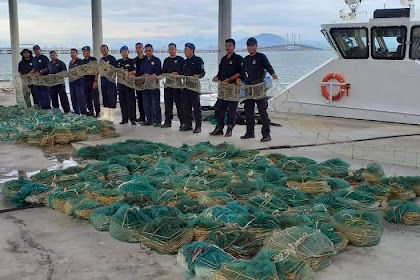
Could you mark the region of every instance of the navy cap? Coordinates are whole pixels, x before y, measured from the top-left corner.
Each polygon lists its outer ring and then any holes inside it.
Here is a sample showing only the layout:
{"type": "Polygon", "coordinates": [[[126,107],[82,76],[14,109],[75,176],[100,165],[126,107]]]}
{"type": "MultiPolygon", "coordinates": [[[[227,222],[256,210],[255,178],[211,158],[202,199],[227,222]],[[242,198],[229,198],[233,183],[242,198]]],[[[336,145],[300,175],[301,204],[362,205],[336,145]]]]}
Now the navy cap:
{"type": "Polygon", "coordinates": [[[120,52],[124,51],[125,50],[129,51],[128,50],[128,46],[123,46],[120,48],[120,52]]]}
{"type": "Polygon", "coordinates": [[[20,52],[21,57],[22,55],[23,57],[23,53],[26,52],[27,52],[31,55],[32,55],[32,51],[26,48],[24,49],[20,52]]]}
{"type": "Polygon", "coordinates": [[[90,46],[84,46],[83,48],[82,46],[82,51],[86,51],[84,50],[89,51],[91,50],[90,46]]]}
{"type": "Polygon", "coordinates": [[[35,50],[39,49],[40,51],[40,49],[39,45],[34,45],[33,48],[33,50],[35,50]]]}
{"type": "Polygon", "coordinates": [[[186,43],[185,46],[185,47],[189,47],[191,50],[195,51],[196,48],[194,44],[190,43],[186,43]]]}
{"type": "Polygon", "coordinates": [[[247,40],[246,46],[247,45],[257,45],[258,43],[256,39],[257,38],[251,37],[247,40]]]}

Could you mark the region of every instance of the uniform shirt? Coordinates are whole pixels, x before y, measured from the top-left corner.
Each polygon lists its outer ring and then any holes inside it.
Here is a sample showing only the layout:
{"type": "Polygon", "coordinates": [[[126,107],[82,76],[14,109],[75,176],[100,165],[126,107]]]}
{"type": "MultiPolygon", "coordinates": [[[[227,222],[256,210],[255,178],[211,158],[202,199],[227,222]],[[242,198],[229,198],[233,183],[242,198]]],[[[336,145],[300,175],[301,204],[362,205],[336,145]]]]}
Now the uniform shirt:
{"type": "Polygon", "coordinates": [[[191,76],[198,75],[200,79],[201,78],[205,76],[204,62],[201,58],[194,55],[190,58],[188,58],[184,60],[183,67],[183,75],[187,76],[191,76]]]}
{"type": "MultiPolygon", "coordinates": [[[[102,59],[101,60],[115,67],[117,66],[117,61],[114,56],[110,55],[109,55],[105,57],[100,58],[102,59]]],[[[108,81],[105,77],[101,77],[102,84],[103,83],[104,83],[108,81]]],[[[113,81],[112,83],[114,83],[113,81]]]]}
{"type": "Polygon", "coordinates": [[[18,67],[18,72],[23,75],[28,74],[33,68],[33,58],[31,57],[30,56],[28,60],[22,57],[22,60],[19,62],[18,67]]]}
{"type": "MultiPolygon", "coordinates": [[[[129,72],[136,71],[136,64],[134,59],[132,59],[128,58],[127,60],[121,59],[117,60],[117,68],[123,69],[129,72]]],[[[118,88],[121,89],[125,89],[128,88],[124,85],[118,83],[118,88]]]]}
{"type": "Polygon", "coordinates": [[[46,56],[41,54],[42,55],[33,57],[33,68],[36,72],[40,72],[42,75],[46,75],[48,74],[48,70],[47,66],[49,62],[49,60],[46,56]]]}
{"type": "Polygon", "coordinates": [[[180,76],[183,72],[183,66],[184,60],[182,57],[178,56],[174,57],[175,58],[168,57],[164,60],[162,72],[165,73],[171,73],[176,72],[180,74],[180,76]]]}
{"type": "Polygon", "coordinates": [[[155,56],[152,56],[150,59],[146,57],[143,60],[140,70],[140,75],[148,74],[150,75],[157,74],[155,75],[160,75],[162,72],[162,67],[161,60],[155,56]]]}
{"type": "Polygon", "coordinates": [[[145,56],[142,57],[144,58],[139,58],[137,55],[135,59],[134,57],[134,59],[136,66],[136,76],[140,76],[141,75],[140,73],[141,65],[143,62],[145,58],[145,56]]]}
{"type": "MultiPolygon", "coordinates": [[[[217,76],[218,77],[220,81],[224,81],[225,79],[230,78],[236,74],[242,74],[243,66],[243,57],[235,53],[234,52],[230,58],[227,57],[227,55],[223,57],[219,65],[219,70],[217,76]]],[[[229,82],[233,83],[236,81],[231,81],[229,82]]]]}
{"type": "MultiPolygon", "coordinates": [[[[83,60],[79,58],[77,58],[74,62],[70,61],[69,64],[69,70],[76,67],[80,66],[84,64],[83,60]]],[[[70,85],[75,83],[75,82],[83,80],[83,76],[82,78],[80,78],[76,80],[69,83],[70,85]]]]}
{"type": "Polygon", "coordinates": [[[244,58],[244,65],[243,69],[242,78],[246,83],[251,85],[260,83],[264,81],[265,75],[265,71],[271,74],[271,75],[275,73],[273,68],[265,55],[257,52],[254,56],[249,55],[244,58]]]}
{"type": "Polygon", "coordinates": [[[48,70],[49,74],[56,74],[67,70],[67,68],[64,62],[60,60],[57,60],[55,64],[53,61],[51,61],[49,62],[47,68],[48,66],[48,70]]]}
{"type": "MultiPolygon", "coordinates": [[[[84,76],[85,82],[93,83],[95,79],[96,75],[86,75],[84,76]]],[[[92,61],[96,61],[98,60],[94,57],[90,56],[88,58],[84,58],[83,61],[84,64],[87,64],[92,61]]]]}

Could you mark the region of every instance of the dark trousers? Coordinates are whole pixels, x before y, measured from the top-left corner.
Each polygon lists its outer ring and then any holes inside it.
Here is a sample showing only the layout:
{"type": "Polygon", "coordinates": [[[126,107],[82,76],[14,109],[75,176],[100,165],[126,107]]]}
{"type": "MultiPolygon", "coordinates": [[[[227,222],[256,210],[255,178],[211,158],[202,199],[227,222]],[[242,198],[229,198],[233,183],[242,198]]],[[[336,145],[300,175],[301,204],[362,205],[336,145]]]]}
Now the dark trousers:
{"type": "Polygon", "coordinates": [[[39,105],[38,102],[34,87],[35,87],[34,85],[30,85],[29,87],[30,93],[32,96],[34,105],[39,105]]]}
{"type": "Polygon", "coordinates": [[[143,93],[143,105],[145,113],[147,123],[160,124],[161,124],[162,120],[160,104],[160,90],[144,90],[143,93]]]}
{"type": "Polygon", "coordinates": [[[90,112],[95,112],[96,115],[99,115],[100,111],[100,106],[99,93],[98,89],[93,89],[94,80],[85,80],[84,83],[84,92],[87,108],[90,112]]]}
{"type": "Polygon", "coordinates": [[[138,108],[140,115],[140,120],[143,121],[145,120],[145,114],[143,102],[143,91],[136,91],[136,93],[138,104],[138,108]]]}
{"type": "Polygon", "coordinates": [[[73,82],[70,82],[70,93],[72,105],[75,114],[82,114],[86,115],[87,111],[86,102],[84,94],[84,84],[82,79],[80,79],[73,82]]]}
{"type": "Polygon", "coordinates": [[[119,85],[119,89],[118,91],[121,110],[122,116],[122,120],[125,121],[135,121],[136,119],[136,96],[134,90],[124,86],[119,85]]]}
{"type": "Polygon", "coordinates": [[[270,134],[270,120],[267,112],[268,104],[268,98],[266,98],[259,100],[249,99],[244,101],[244,105],[246,121],[247,129],[247,134],[254,134],[255,120],[255,105],[257,105],[258,109],[261,119],[262,125],[261,132],[263,136],[269,136],[270,134]]]}
{"type": "Polygon", "coordinates": [[[171,122],[173,118],[173,104],[175,103],[177,110],[177,114],[181,124],[185,124],[185,117],[184,106],[182,98],[182,90],[180,89],[166,88],[164,90],[165,112],[165,123],[171,123],[171,122]]]}
{"type": "Polygon", "coordinates": [[[43,86],[33,86],[34,92],[35,90],[36,99],[40,108],[43,109],[51,109],[51,102],[49,90],[47,87],[43,86]]]}
{"type": "Polygon", "coordinates": [[[116,108],[117,100],[117,93],[116,84],[102,77],[101,82],[101,88],[103,99],[103,106],[109,108],[116,108]]]}
{"type": "Polygon", "coordinates": [[[202,119],[202,114],[200,100],[200,94],[197,92],[192,91],[187,89],[185,89],[182,96],[183,96],[184,105],[185,111],[185,124],[188,128],[192,126],[192,118],[194,112],[194,117],[196,124],[197,125],[201,125],[202,119]]]}
{"type": "Polygon", "coordinates": [[[215,110],[217,122],[217,126],[223,128],[225,123],[225,117],[227,111],[227,125],[232,127],[235,125],[236,113],[238,106],[238,102],[234,101],[228,101],[220,99],[218,99],[215,105],[215,110]]]}
{"type": "Polygon", "coordinates": [[[70,106],[68,97],[65,89],[65,85],[63,84],[61,85],[57,85],[50,88],[50,92],[52,104],[53,109],[54,108],[59,108],[59,98],[60,100],[61,106],[63,110],[66,114],[70,112],[70,106]]]}

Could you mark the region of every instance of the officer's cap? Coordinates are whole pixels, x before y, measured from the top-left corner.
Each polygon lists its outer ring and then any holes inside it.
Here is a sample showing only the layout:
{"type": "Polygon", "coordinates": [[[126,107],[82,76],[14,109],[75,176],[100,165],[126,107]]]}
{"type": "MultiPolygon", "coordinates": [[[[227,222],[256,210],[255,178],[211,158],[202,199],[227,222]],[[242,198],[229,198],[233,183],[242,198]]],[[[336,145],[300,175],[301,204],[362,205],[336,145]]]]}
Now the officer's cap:
{"type": "Polygon", "coordinates": [[[257,38],[251,37],[247,40],[247,43],[245,44],[250,45],[257,45],[258,43],[256,39],[257,38]]]}
{"type": "Polygon", "coordinates": [[[189,47],[191,50],[195,51],[196,48],[194,44],[190,43],[186,43],[185,46],[185,47],[189,47]]]}
{"type": "Polygon", "coordinates": [[[125,50],[129,51],[128,50],[128,46],[123,46],[120,48],[120,52],[124,51],[125,50]]]}
{"type": "Polygon", "coordinates": [[[84,46],[83,48],[82,46],[82,51],[90,51],[91,50],[90,46],[84,46]]]}
{"type": "Polygon", "coordinates": [[[40,49],[39,45],[34,45],[33,48],[34,52],[36,50],[40,50],[40,49]]]}

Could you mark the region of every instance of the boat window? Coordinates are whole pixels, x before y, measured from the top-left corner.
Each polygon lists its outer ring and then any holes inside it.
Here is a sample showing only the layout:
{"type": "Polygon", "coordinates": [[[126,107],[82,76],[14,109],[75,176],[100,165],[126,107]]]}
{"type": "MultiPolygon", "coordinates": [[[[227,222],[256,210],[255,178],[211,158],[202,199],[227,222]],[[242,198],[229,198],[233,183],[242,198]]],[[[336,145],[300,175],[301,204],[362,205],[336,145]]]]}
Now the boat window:
{"type": "Polygon", "coordinates": [[[368,44],[368,40],[367,36],[368,32],[367,28],[331,28],[331,34],[340,52],[342,57],[348,59],[367,59],[369,56],[368,44]]]}
{"type": "Polygon", "coordinates": [[[333,49],[334,49],[338,56],[340,56],[340,54],[335,45],[331,39],[331,38],[328,33],[327,30],[323,29],[321,31],[324,36],[333,49]]]}
{"type": "Polygon", "coordinates": [[[406,42],[407,28],[403,26],[397,27],[372,27],[372,41],[374,42],[372,45],[372,57],[375,59],[398,60],[401,60],[405,58],[406,42]]]}
{"type": "Polygon", "coordinates": [[[420,59],[420,26],[413,26],[412,29],[411,34],[411,38],[410,59],[420,59]]]}

